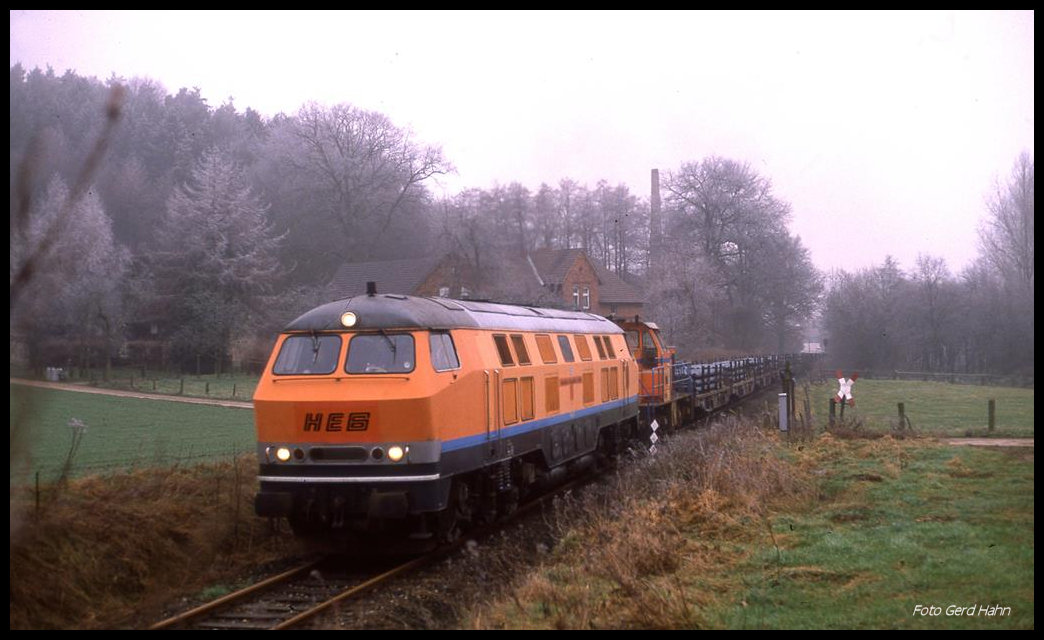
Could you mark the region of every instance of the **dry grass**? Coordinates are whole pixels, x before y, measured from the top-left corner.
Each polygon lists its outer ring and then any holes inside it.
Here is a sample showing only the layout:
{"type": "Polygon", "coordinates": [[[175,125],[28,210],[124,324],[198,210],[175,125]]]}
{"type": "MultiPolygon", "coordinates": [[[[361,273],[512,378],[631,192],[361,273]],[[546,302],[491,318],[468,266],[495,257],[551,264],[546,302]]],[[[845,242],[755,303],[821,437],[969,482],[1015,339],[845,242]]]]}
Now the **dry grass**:
{"type": "Polygon", "coordinates": [[[728,592],[733,578],[719,569],[748,557],[744,544],[755,538],[769,548],[787,543],[771,528],[772,511],[806,505],[816,500],[816,484],[807,473],[779,458],[778,434],[757,429],[758,420],[729,419],[703,432],[679,434],[655,456],[642,456],[598,491],[587,491],[580,497],[560,501],[556,516],[561,538],[546,564],[519,578],[498,602],[478,607],[465,617],[465,626],[490,629],[543,627],[548,629],[655,628],[705,628],[714,625],[703,613],[728,592]]]}
{"type": "Polygon", "coordinates": [[[123,475],[92,477],[42,489],[38,498],[33,490],[23,490],[11,496],[10,595],[10,629],[88,629],[133,627],[141,622],[137,618],[151,616],[159,620],[161,608],[172,594],[187,595],[211,583],[243,574],[244,568],[289,553],[295,544],[287,534],[270,532],[267,521],[254,517],[252,503],[256,482],[254,457],[248,455],[236,461],[198,467],[145,470],[123,475]]]}

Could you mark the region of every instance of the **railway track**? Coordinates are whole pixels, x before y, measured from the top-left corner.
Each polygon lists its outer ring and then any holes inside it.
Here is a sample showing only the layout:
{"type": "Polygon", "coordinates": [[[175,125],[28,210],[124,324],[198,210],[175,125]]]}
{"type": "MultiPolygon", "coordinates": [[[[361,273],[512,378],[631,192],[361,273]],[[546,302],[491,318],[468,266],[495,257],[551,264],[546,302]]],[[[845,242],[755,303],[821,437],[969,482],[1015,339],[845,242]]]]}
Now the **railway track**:
{"type": "MultiPolygon", "coordinates": [[[[473,529],[456,544],[438,548],[431,552],[395,562],[370,559],[365,566],[348,566],[346,557],[328,556],[311,561],[245,588],[152,625],[149,629],[224,629],[231,630],[282,629],[299,627],[338,606],[342,606],[396,577],[407,575],[446,557],[461,548],[467,540],[482,539],[555,498],[592,480],[597,474],[578,477],[521,505],[513,514],[490,525],[473,529]]],[[[718,408],[713,413],[753,404],[756,400],[774,390],[767,388],[718,408]]]]}
{"type": "Polygon", "coordinates": [[[586,474],[560,485],[553,490],[524,503],[508,516],[493,523],[471,529],[455,543],[403,560],[372,558],[365,561],[365,567],[346,567],[347,562],[361,563],[358,558],[343,556],[324,556],[153,624],[149,629],[249,630],[286,629],[299,627],[338,606],[342,606],[383,584],[421,569],[463,548],[471,541],[485,538],[558,497],[596,478],[597,474],[586,474]]]}
{"type": "Polygon", "coordinates": [[[317,559],[152,625],[150,630],[173,629],[246,630],[285,629],[299,626],[340,603],[350,600],[395,577],[419,568],[437,559],[442,554],[437,552],[412,558],[402,562],[371,563],[365,568],[350,568],[343,566],[343,560],[331,557],[317,559]]]}

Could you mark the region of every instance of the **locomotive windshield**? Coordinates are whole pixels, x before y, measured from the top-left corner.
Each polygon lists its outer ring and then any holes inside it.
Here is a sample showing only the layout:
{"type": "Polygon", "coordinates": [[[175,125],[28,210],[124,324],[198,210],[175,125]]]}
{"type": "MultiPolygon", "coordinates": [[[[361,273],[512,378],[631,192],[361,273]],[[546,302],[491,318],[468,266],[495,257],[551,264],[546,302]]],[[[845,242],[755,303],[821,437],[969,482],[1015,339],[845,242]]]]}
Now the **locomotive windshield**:
{"type": "Polygon", "coordinates": [[[345,367],[346,372],[353,374],[392,373],[407,373],[414,369],[415,358],[413,336],[409,334],[381,334],[357,334],[349,343],[347,360],[345,367]]]}
{"type": "Polygon", "coordinates": [[[311,334],[313,335],[296,335],[288,337],[284,342],[273,368],[274,375],[327,375],[332,373],[336,368],[341,346],[340,336],[311,334]]]}

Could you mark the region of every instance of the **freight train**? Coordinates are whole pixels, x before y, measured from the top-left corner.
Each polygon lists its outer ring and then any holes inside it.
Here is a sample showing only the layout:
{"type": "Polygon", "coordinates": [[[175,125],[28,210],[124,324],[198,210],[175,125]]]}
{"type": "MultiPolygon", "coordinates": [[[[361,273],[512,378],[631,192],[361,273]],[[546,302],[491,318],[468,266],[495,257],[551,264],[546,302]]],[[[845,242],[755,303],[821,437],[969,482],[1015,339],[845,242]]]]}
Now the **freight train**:
{"type": "Polygon", "coordinates": [[[637,318],[616,322],[590,313],[485,302],[376,293],[372,288],[368,293],[318,306],[289,323],[278,337],[254,396],[260,490],[254,500],[258,516],[287,519],[297,536],[347,537],[357,533],[400,534],[443,542],[455,540],[464,526],[489,522],[513,511],[522,499],[576,473],[611,462],[636,443],[647,443],[655,428],[670,429],[761,387],[778,374],[779,359],[763,358],[698,365],[676,363],[673,351],[663,345],[656,325],[637,318]]]}

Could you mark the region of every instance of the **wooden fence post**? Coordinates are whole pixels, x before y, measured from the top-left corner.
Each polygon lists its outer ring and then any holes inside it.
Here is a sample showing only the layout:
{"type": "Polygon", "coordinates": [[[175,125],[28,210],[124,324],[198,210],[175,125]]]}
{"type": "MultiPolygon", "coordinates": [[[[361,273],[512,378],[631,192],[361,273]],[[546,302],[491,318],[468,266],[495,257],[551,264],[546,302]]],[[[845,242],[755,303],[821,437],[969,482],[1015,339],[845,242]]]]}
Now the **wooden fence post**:
{"type": "Polygon", "coordinates": [[[991,434],[994,430],[995,426],[995,399],[988,399],[988,430],[991,434]]]}

